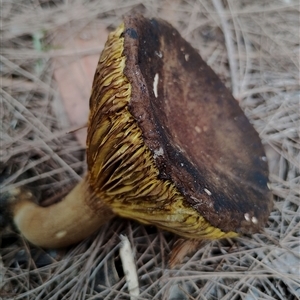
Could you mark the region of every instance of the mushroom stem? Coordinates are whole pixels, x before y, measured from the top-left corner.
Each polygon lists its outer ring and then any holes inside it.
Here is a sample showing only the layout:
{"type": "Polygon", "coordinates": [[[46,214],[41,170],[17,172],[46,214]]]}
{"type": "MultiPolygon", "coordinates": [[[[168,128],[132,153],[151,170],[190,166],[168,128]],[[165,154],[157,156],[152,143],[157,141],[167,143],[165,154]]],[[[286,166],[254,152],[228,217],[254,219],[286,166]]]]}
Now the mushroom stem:
{"type": "Polygon", "coordinates": [[[100,201],[97,202],[100,208],[97,213],[86,204],[86,201],[96,197],[90,188],[86,176],[82,181],[78,183],[68,195],[59,202],[47,207],[42,207],[33,202],[33,196],[31,192],[20,189],[14,193],[14,198],[17,200],[13,202],[12,209],[12,213],[15,225],[25,237],[29,241],[36,245],[47,248],[57,248],[67,246],[79,242],[93,233],[114,216],[111,210],[104,204],[100,201]]]}

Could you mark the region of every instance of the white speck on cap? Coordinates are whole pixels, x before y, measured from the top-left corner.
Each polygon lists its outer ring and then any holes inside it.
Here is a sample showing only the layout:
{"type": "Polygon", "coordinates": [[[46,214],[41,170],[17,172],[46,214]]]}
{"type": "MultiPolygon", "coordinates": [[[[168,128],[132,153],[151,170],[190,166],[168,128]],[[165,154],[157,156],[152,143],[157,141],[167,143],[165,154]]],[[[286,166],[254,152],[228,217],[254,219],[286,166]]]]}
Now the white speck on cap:
{"type": "Polygon", "coordinates": [[[160,156],[163,156],[164,152],[163,148],[161,146],[158,150],[154,150],[154,156],[153,154],[154,159],[160,156]]]}
{"type": "Polygon", "coordinates": [[[213,194],[208,190],[209,189],[204,188],[205,193],[210,196],[213,194]]]}
{"type": "Polygon", "coordinates": [[[195,126],[195,129],[197,133],[201,133],[202,130],[200,130],[202,129],[197,126],[195,126]]]}
{"type": "Polygon", "coordinates": [[[244,216],[246,221],[250,222],[250,217],[249,213],[245,213],[244,216]]]}
{"type": "Polygon", "coordinates": [[[252,217],[251,220],[255,225],[256,223],[257,225],[258,221],[256,217],[252,217]]]}
{"type": "Polygon", "coordinates": [[[163,54],[159,51],[155,51],[155,54],[160,58],[164,57],[163,56],[163,54]]]}
{"type": "Polygon", "coordinates": [[[159,75],[157,72],[154,77],[153,88],[154,94],[157,99],[158,96],[158,91],[157,87],[158,85],[159,75]]]}

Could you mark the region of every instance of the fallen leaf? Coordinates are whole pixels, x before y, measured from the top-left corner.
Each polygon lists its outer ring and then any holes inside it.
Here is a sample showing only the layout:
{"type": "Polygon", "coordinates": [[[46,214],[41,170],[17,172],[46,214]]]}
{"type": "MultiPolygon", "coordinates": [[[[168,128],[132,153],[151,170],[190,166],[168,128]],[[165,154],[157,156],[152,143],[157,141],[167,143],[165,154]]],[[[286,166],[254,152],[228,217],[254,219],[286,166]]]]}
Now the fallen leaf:
{"type": "Polygon", "coordinates": [[[199,249],[203,241],[202,240],[188,239],[179,238],[174,245],[171,254],[169,261],[169,265],[171,269],[172,269],[182,262],[187,255],[191,254],[197,250],[198,249],[199,249]]]}
{"type": "Polygon", "coordinates": [[[89,108],[89,102],[94,74],[100,55],[106,41],[108,33],[107,29],[102,25],[93,24],[93,26],[88,26],[75,35],[69,36],[67,29],[60,31],[54,39],[54,44],[59,48],[70,54],[53,59],[54,67],[54,77],[57,82],[62,101],[64,106],[72,128],[77,129],[74,133],[80,144],[84,147],[86,146],[86,126],[88,118],[89,108]]]}

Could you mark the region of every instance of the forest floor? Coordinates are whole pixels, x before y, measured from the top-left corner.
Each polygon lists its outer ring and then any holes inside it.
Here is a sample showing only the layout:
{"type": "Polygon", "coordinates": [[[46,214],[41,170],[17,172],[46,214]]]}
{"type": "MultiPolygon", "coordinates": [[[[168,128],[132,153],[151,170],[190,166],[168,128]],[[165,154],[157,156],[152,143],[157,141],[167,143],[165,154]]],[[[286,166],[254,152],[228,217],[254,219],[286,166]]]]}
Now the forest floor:
{"type": "Polygon", "coordinates": [[[270,171],[269,181],[274,200],[274,207],[264,232],[232,239],[208,242],[174,269],[168,267],[168,258],[176,238],[173,234],[118,218],[103,227],[95,234],[77,245],[63,249],[44,250],[30,244],[10,226],[1,233],[0,246],[0,299],[130,299],[119,256],[120,236],[127,235],[134,250],[139,282],[140,299],[231,299],[300,299],[300,245],[299,241],[300,221],[300,170],[300,141],[299,137],[300,119],[299,56],[300,46],[299,2],[295,0],[260,1],[256,0],[141,1],[133,0],[118,1],[54,0],[15,1],[1,0],[1,93],[0,182],[1,194],[22,185],[30,186],[46,204],[60,198],[77,183],[86,171],[85,152],[86,128],[75,130],[87,123],[89,96],[96,64],[109,32],[121,24],[123,14],[137,11],[149,17],[160,17],[170,22],[192,44],[228,87],[259,134],[265,147],[270,171]]]}

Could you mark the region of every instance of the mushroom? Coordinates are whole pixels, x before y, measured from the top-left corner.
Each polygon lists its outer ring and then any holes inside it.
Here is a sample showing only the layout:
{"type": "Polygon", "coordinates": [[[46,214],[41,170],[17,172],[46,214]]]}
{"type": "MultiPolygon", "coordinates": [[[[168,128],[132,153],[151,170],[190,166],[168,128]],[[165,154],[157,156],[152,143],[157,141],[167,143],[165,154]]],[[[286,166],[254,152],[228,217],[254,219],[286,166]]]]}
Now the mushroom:
{"type": "Polygon", "coordinates": [[[60,202],[49,207],[41,207],[32,202],[32,193],[23,188],[13,191],[8,195],[2,195],[1,204],[10,213],[16,226],[27,239],[33,243],[45,247],[61,247],[80,241],[116,215],[136,220],[144,224],[151,224],[185,238],[199,240],[232,237],[242,234],[259,232],[265,225],[272,207],[272,197],[267,185],[268,177],[268,168],[263,147],[257,133],[244,114],[238,103],[213,71],[202,59],[196,50],[168,23],[159,19],[147,19],[139,15],[125,17],[123,24],[110,34],[99,60],[94,79],[90,103],[87,143],[87,157],[88,173],[80,183],[60,202]]]}

